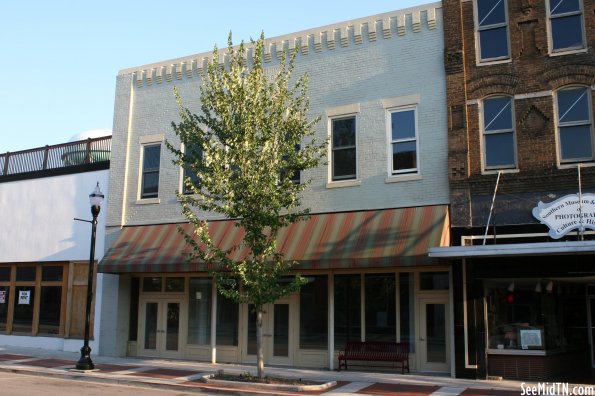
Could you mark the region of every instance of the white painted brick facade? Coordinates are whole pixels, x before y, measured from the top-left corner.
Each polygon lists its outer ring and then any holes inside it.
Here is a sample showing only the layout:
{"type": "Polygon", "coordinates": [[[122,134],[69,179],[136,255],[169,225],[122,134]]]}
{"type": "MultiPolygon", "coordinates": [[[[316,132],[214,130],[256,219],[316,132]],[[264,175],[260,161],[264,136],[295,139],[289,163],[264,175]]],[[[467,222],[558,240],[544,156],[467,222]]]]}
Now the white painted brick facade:
{"type": "MultiPolygon", "coordinates": [[[[360,104],[357,118],[358,186],[328,189],[328,165],[321,166],[304,174],[313,179],[312,186],[305,193],[303,202],[313,213],[444,204],[448,203],[446,97],[443,61],[443,29],[439,2],[412,9],[379,15],[267,40],[270,45],[271,60],[264,65],[274,68],[277,63],[277,48],[291,48],[296,39],[310,43],[297,57],[295,74],[299,75],[307,72],[310,76],[309,93],[312,117],[322,116],[316,128],[317,136],[322,139],[328,136],[329,120],[325,112],[339,106],[360,104]],[[383,100],[417,96],[420,179],[387,183],[389,165],[387,115],[383,100]]],[[[177,106],[173,94],[174,86],[178,88],[186,106],[198,112],[199,107],[198,88],[201,81],[196,70],[211,53],[204,54],[121,71],[117,81],[112,148],[107,245],[111,243],[121,225],[184,222],[174,191],[180,188],[180,169],[172,164],[172,156],[162,144],[158,204],[139,204],[140,139],[150,135],[162,135],[173,143],[177,142],[170,123],[179,119],[177,106]]]]}

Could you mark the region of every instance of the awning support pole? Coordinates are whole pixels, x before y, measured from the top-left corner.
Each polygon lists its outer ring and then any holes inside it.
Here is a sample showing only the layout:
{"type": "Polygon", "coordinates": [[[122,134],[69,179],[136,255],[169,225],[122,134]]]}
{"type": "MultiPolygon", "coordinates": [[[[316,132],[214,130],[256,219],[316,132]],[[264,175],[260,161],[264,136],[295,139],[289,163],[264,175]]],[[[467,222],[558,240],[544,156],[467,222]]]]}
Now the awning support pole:
{"type": "Polygon", "coordinates": [[[501,171],[498,171],[498,174],[492,200],[489,214],[488,219],[485,230],[483,242],[483,245],[485,245],[488,231],[494,207],[495,200],[499,184],[499,182],[501,175],[501,171]]]}

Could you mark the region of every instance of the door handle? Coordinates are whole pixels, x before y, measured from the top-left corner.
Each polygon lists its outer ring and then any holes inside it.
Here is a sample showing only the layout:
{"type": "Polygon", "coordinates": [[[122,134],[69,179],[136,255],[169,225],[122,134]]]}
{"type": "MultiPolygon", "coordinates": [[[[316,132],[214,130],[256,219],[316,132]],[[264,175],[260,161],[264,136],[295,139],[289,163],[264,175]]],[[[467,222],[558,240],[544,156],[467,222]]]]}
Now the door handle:
{"type": "Polygon", "coordinates": [[[424,340],[425,342],[425,338],[421,336],[420,336],[419,340],[423,342],[424,340]]]}

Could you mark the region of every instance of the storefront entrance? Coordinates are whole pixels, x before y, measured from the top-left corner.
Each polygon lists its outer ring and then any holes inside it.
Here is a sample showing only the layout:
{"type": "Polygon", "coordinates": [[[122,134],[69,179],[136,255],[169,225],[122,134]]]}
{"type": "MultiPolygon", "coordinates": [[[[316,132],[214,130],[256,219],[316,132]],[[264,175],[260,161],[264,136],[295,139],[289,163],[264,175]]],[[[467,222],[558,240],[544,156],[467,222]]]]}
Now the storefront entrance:
{"type": "Polygon", "coordinates": [[[182,332],[181,313],[183,310],[183,300],[180,298],[149,298],[140,302],[139,341],[139,354],[143,356],[166,357],[180,357],[182,332]]]}
{"type": "Polygon", "coordinates": [[[447,372],[450,370],[449,359],[450,354],[449,347],[449,335],[448,326],[449,322],[448,307],[448,299],[441,297],[435,297],[431,298],[424,298],[419,300],[419,335],[420,371],[447,372]]]}
{"type": "MultiPolygon", "coordinates": [[[[265,306],[265,312],[263,316],[263,353],[266,364],[289,365],[293,364],[293,357],[295,346],[295,316],[293,298],[289,297],[265,306]]],[[[256,313],[253,305],[245,306],[247,321],[247,335],[245,361],[250,362],[255,362],[257,350],[256,327],[256,313]]]]}

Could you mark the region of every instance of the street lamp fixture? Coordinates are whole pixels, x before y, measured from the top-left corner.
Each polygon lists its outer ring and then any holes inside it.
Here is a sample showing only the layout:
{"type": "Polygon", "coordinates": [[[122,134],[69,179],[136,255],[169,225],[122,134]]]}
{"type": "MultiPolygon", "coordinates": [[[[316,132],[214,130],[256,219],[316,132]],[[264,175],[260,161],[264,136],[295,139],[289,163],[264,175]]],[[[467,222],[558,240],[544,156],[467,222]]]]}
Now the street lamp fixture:
{"type": "Polygon", "coordinates": [[[93,294],[94,265],[95,257],[95,245],[96,237],[97,219],[104,196],[99,187],[99,183],[98,183],[89,197],[91,208],[91,213],[93,217],[92,224],[90,255],[88,270],[87,295],[85,317],[84,345],[81,349],[81,357],[76,365],[76,369],[81,370],[94,370],[94,364],[90,358],[91,349],[89,346],[89,339],[90,317],[93,294]]]}

